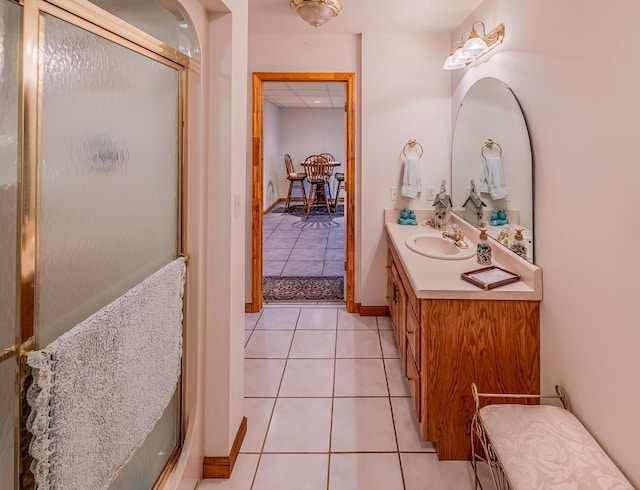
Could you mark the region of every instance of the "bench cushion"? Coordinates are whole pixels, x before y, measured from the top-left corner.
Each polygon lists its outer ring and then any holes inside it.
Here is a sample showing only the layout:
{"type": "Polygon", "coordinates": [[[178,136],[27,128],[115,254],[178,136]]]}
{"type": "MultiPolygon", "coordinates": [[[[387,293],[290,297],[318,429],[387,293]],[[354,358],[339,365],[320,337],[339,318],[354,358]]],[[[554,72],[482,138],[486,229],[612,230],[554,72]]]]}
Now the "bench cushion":
{"type": "Polygon", "coordinates": [[[485,406],[479,410],[479,416],[488,434],[497,456],[514,489],[541,489],[560,488],[564,490],[575,489],[632,489],[633,487],[586,429],[570,411],[555,406],[541,405],[498,404],[485,406]]]}

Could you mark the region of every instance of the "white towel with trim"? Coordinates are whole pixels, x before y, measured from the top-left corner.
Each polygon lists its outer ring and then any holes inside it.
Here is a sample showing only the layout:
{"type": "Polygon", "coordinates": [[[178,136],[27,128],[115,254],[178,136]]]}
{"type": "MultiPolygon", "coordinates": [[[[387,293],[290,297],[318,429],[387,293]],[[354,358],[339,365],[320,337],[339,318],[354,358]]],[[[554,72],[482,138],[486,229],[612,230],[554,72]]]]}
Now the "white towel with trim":
{"type": "Polygon", "coordinates": [[[412,156],[406,156],[403,177],[403,182],[400,195],[411,198],[416,198],[421,192],[422,185],[421,180],[421,176],[419,158],[412,156]]]}
{"type": "Polygon", "coordinates": [[[492,156],[483,160],[482,176],[479,188],[481,193],[489,193],[492,199],[501,199],[506,198],[508,194],[505,183],[502,160],[500,156],[492,156]]]}
{"type": "Polygon", "coordinates": [[[28,401],[32,409],[26,426],[33,435],[30,452],[34,459],[31,466],[38,489],[55,489],[94,490],[107,489],[158,421],[174,394],[180,374],[182,350],[182,303],[186,270],[184,259],[179,258],[161,269],[39,351],[31,353],[27,362],[33,369],[33,383],[28,391],[28,401]]]}

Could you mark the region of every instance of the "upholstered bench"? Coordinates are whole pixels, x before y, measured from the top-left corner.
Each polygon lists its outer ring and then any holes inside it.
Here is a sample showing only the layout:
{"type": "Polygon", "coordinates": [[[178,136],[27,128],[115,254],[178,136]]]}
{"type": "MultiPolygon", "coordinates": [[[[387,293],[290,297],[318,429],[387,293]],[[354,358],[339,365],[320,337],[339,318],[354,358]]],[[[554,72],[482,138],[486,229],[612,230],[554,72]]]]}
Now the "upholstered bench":
{"type": "Polygon", "coordinates": [[[478,393],[477,388],[473,383],[472,390],[476,405],[476,411],[472,423],[471,443],[473,468],[476,473],[476,489],[478,484],[477,471],[477,460],[488,462],[495,487],[499,489],[519,490],[524,489],[599,489],[618,490],[634,488],[577,418],[568,410],[564,393],[560,387],[556,387],[557,395],[526,395],[478,393]],[[480,409],[480,400],[482,398],[559,398],[565,408],[549,405],[500,404],[486,405],[480,409]],[[485,454],[479,454],[476,450],[475,438],[479,441],[485,454]]]}

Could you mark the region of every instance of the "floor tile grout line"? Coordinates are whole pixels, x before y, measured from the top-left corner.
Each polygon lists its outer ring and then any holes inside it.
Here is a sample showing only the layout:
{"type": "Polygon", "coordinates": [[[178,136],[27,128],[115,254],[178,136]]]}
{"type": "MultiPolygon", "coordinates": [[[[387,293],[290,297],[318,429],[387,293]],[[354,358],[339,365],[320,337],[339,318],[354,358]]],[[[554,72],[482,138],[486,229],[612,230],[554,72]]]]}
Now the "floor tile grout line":
{"type": "MultiPolygon", "coordinates": [[[[260,465],[265,446],[272,420],[274,415],[278,400],[278,397],[281,389],[287,366],[288,360],[288,353],[287,355],[278,387],[269,419],[258,459],[255,472],[251,484],[251,489],[255,484],[255,482],[260,465]]],[[[292,336],[289,347],[289,353],[293,344],[294,334],[292,336]]],[[[301,312],[298,308],[298,314],[296,318],[296,326],[299,319],[301,312]]]]}
{"type": "Polygon", "coordinates": [[[329,452],[327,468],[327,490],[330,490],[331,462],[331,454],[333,434],[334,409],[335,399],[335,389],[336,379],[338,335],[337,336],[338,329],[339,311],[336,307],[335,314],[335,327],[334,355],[333,362],[334,366],[333,375],[332,391],[330,420],[329,435],[329,452]]]}
{"type": "MultiPolygon", "coordinates": [[[[397,429],[395,419],[395,415],[393,409],[393,405],[391,402],[391,392],[387,372],[386,364],[384,361],[384,352],[382,352],[383,358],[383,366],[387,388],[389,408],[391,413],[392,422],[394,434],[396,445],[396,452],[398,459],[403,488],[406,490],[406,485],[399,445],[397,429]]],[[[381,338],[378,320],[376,315],[376,323],[378,330],[381,352],[382,350],[382,338],[381,338]]]]}

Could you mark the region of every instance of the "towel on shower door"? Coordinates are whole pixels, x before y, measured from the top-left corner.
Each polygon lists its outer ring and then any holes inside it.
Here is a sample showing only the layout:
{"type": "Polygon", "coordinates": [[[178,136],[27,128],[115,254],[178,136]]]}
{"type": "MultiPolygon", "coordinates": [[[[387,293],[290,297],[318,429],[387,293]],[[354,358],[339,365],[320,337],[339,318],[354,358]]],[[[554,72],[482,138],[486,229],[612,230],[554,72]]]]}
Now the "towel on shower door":
{"type": "Polygon", "coordinates": [[[483,159],[482,177],[479,188],[481,193],[489,193],[492,199],[496,200],[506,198],[508,194],[505,184],[502,161],[501,157],[497,156],[483,159]]]}
{"type": "Polygon", "coordinates": [[[413,156],[406,156],[403,177],[403,182],[401,190],[401,195],[411,198],[415,198],[420,194],[422,185],[421,178],[419,159],[413,156]]]}
{"type": "Polygon", "coordinates": [[[180,258],[167,265],[42,349],[29,355],[28,363],[33,369],[33,383],[28,391],[28,401],[32,409],[26,426],[33,435],[30,451],[34,459],[31,466],[38,489],[54,489],[94,490],[107,488],[153,428],[172,398],[179,378],[182,352],[182,301],[186,269],[184,259],[180,258]]]}

